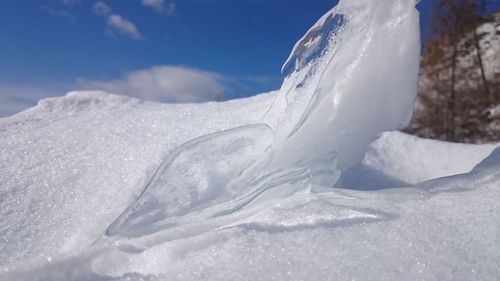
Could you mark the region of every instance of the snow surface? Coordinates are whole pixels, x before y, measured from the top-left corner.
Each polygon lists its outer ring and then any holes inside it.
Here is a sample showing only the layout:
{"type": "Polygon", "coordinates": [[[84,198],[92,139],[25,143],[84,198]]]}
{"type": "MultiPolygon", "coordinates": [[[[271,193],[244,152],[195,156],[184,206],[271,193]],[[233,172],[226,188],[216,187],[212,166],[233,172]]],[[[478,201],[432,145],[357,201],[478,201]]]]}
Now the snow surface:
{"type": "Polygon", "coordinates": [[[381,131],[395,129],[408,120],[415,93],[418,56],[418,17],[413,0],[345,0],[323,17],[297,44],[284,68],[287,76],[281,91],[251,98],[221,103],[170,105],[148,102],[102,92],[73,92],[64,97],[43,100],[35,107],[0,121],[0,280],[471,280],[497,280],[500,276],[500,151],[499,145],[471,146],[423,140],[395,132],[386,133],[369,145],[381,131]]]}
{"type": "Polygon", "coordinates": [[[129,205],[133,202],[161,162],[176,146],[198,136],[257,121],[255,117],[264,114],[272,101],[272,95],[262,95],[243,101],[186,105],[168,105],[141,101],[127,97],[96,92],[73,92],[64,97],[43,100],[35,107],[8,118],[0,119],[0,186],[0,263],[4,264],[24,260],[54,256],[61,252],[85,248],[103,234],[108,225],[129,205]]]}
{"type": "Polygon", "coordinates": [[[352,188],[369,189],[407,186],[431,179],[470,172],[472,168],[491,153],[498,144],[469,145],[471,144],[452,144],[436,140],[424,139],[398,132],[386,132],[370,145],[361,163],[350,168],[344,173],[338,186],[344,186],[352,188]]]}
{"type": "MultiPolygon", "coordinates": [[[[315,190],[279,199],[264,209],[219,228],[193,236],[182,233],[164,233],[162,237],[154,237],[145,251],[96,244],[108,226],[137,197],[143,183],[162,160],[156,153],[163,150],[165,155],[174,148],[165,139],[181,142],[203,132],[156,120],[164,118],[178,118],[176,124],[203,123],[205,117],[212,116],[213,132],[224,128],[228,120],[234,124],[250,122],[252,113],[269,107],[274,97],[270,94],[232,102],[197,105],[165,105],[145,102],[104,93],[73,93],[65,97],[42,101],[39,106],[1,121],[0,137],[2,150],[1,187],[1,263],[4,268],[1,280],[333,280],[496,280],[500,274],[500,149],[496,150],[469,173],[420,183],[412,187],[366,191],[315,186],[315,190]],[[73,124],[80,126],[71,130],[73,124]]],[[[393,132],[385,134],[370,147],[385,147],[382,152],[368,157],[375,162],[392,161],[391,156],[407,150],[403,163],[418,163],[421,157],[443,162],[441,155],[453,152],[472,168],[477,160],[467,156],[483,153],[491,147],[445,143],[437,143],[393,132]]],[[[415,176],[427,177],[427,170],[415,169],[415,176]]]]}

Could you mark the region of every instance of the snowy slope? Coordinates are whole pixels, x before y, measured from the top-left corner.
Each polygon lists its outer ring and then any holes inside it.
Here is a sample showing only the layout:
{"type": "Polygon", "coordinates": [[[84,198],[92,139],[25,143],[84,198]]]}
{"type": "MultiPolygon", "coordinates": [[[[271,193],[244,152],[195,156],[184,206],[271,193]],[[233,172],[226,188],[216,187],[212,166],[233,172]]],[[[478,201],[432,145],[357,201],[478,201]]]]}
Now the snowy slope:
{"type": "Polygon", "coordinates": [[[437,178],[470,172],[472,168],[489,155],[499,144],[472,145],[468,144],[455,144],[429,139],[424,139],[398,132],[386,132],[370,145],[361,163],[354,166],[343,174],[340,185],[352,188],[369,189],[406,186],[437,178]]]}
{"type": "Polygon", "coordinates": [[[258,96],[245,101],[233,101],[222,103],[184,105],[166,105],[141,101],[127,97],[95,92],[73,92],[64,97],[43,100],[35,107],[9,118],[0,119],[0,238],[0,264],[53,255],[62,251],[69,251],[85,247],[103,233],[106,226],[103,222],[111,223],[136,197],[159,164],[171,150],[183,142],[201,135],[256,121],[267,109],[274,98],[272,94],[258,96]]]}
{"type": "MultiPolygon", "coordinates": [[[[1,264],[10,270],[0,275],[0,280],[328,280],[401,280],[496,280],[500,273],[500,202],[500,153],[498,149],[470,173],[418,184],[414,187],[371,191],[315,187],[314,193],[300,193],[277,201],[252,216],[242,216],[233,224],[195,236],[171,240],[167,237],[156,238],[144,252],[132,252],[107,245],[89,247],[134,198],[148,176],[161,159],[156,150],[168,153],[168,139],[179,142],[201,132],[165,122],[154,122],[166,118],[185,118],[194,124],[203,123],[206,116],[213,116],[211,131],[250,121],[269,105],[274,96],[268,95],[226,103],[175,106],[141,102],[137,100],[103,93],[72,93],[66,97],[42,101],[38,107],[1,121],[2,166],[1,181],[1,264]],[[70,124],[79,124],[78,128],[71,128],[70,124]],[[44,157],[37,157],[35,153],[44,153],[44,157]],[[23,161],[8,161],[22,157],[23,161]]],[[[478,155],[474,159],[464,157],[460,167],[472,166],[488,147],[443,143],[429,146],[429,141],[389,132],[376,141],[372,147],[385,147],[384,152],[368,157],[375,162],[392,161],[391,155],[415,149],[418,153],[407,153],[403,163],[419,162],[421,158],[434,159],[438,169],[441,155],[452,152],[458,155],[478,155]]],[[[427,177],[428,170],[416,168],[414,177],[427,177]]]]}

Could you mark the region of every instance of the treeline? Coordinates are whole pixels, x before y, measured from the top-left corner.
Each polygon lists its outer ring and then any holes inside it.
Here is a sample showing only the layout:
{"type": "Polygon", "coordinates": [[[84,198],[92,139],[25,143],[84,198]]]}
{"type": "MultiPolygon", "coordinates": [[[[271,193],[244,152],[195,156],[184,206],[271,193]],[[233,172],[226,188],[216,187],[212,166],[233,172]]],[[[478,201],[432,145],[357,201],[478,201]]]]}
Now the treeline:
{"type": "Polygon", "coordinates": [[[500,11],[485,16],[485,10],[488,3],[483,0],[436,0],[431,12],[431,29],[425,42],[421,65],[418,89],[419,93],[412,122],[405,131],[423,137],[459,142],[477,143],[495,141],[500,141],[500,11]]]}

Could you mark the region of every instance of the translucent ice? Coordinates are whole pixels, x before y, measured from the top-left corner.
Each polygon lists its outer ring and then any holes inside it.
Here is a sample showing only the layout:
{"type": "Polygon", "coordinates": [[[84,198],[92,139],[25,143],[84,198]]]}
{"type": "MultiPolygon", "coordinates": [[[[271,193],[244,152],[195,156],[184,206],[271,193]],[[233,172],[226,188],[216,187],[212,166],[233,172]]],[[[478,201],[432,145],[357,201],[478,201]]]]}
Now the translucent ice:
{"type": "Polygon", "coordinates": [[[245,208],[254,210],[245,212],[249,215],[267,206],[264,202],[269,202],[308,189],[311,182],[318,183],[334,183],[340,175],[335,168],[336,154],[327,154],[312,161],[298,162],[287,168],[282,168],[272,165],[268,154],[272,146],[272,130],[265,124],[255,124],[236,128],[200,137],[177,148],[161,165],[137,201],[128,208],[107,230],[107,235],[114,236],[138,237],[154,233],[160,230],[184,226],[184,236],[196,234],[200,231],[221,226],[220,222],[207,223],[207,220],[231,214],[245,208]],[[196,223],[206,223],[201,227],[197,226],[187,232],[185,227],[196,223]]]}
{"type": "Polygon", "coordinates": [[[179,218],[189,213],[198,212],[200,218],[205,217],[201,211],[219,203],[233,199],[238,190],[234,190],[231,182],[248,169],[271,145],[272,136],[270,128],[265,125],[249,125],[200,137],[181,146],[164,161],[137,202],[130,207],[108,230],[109,236],[118,233],[134,236],[150,233],[162,228],[175,226],[180,223],[179,218]],[[122,225],[127,225],[126,229],[122,225]]]}
{"type": "Polygon", "coordinates": [[[288,162],[306,157],[313,158],[327,151],[337,151],[339,168],[343,170],[360,161],[368,145],[380,132],[400,128],[409,121],[415,97],[420,45],[419,36],[418,13],[414,7],[415,0],[385,0],[381,1],[365,0],[342,1],[333,9],[322,17],[295,46],[283,68],[287,77],[273,106],[264,119],[274,130],[277,140],[280,144],[279,153],[288,162]]]}
{"type": "Polygon", "coordinates": [[[344,0],[320,19],[296,44],[283,68],[286,78],[274,103],[259,123],[205,136],[182,145],[162,164],[139,198],[108,228],[107,235],[135,237],[182,225],[230,214],[267,200],[285,197],[312,184],[332,187],[340,176],[337,167],[343,170],[361,160],[367,146],[382,131],[398,128],[409,120],[415,96],[419,53],[418,13],[413,0],[364,0],[348,1],[344,0]],[[284,192],[285,186],[290,192],[284,192]]]}

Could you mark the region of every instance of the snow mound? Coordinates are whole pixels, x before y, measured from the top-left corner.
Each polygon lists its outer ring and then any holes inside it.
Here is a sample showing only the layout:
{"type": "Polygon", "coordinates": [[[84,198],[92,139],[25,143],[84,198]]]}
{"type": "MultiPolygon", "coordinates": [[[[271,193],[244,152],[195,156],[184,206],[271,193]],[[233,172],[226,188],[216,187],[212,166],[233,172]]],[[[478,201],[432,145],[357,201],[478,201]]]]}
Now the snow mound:
{"type": "Polygon", "coordinates": [[[168,105],[141,101],[131,98],[98,92],[69,93],[66,97],[43,100],[35,107],[8,118],[0,119],[0,265],[28,259],[40,259],[85,248],[103,234],[108,226],[135,200],[164,158],[185,142],[203,135],[255,122],[264,114],[274,99],[274,94],[262,95],[249,99],[218,103],[183,105],[168,105]]]}
{"type": "Polygon", "coordinates": [[[386,132],[370,145],[361,163],[356,165],[344,172],[339,185],[354,188],[366,189],[396,187],[407,186],[432,179],[470,172],[475,166],[492,152],[498,144],[473,145],[467,144],[452,144],[435,140],[423,139],[399,132],[386,132]]]}
{"type": "Polygon", "coordinates": [[[276,202],[265,209],[239,221],[200,235],[185,237],[178,233],[178,237],[134,251],[114,247],[94,248],[79,254],[55,258],[50,262],[32,266],[22,265],[10,269],[1,276],[6,280],[216,280],[245,280],[249,278],[260,280],[338,280],[367,279],[402,280],[496,280],[500,273],[499,269],[498,234],[500,230],[500,206],[498,202],[500,178],[500,147],[469,173],[426,182],[410,188],[370,191],[358,191],[346,189],[319,189],[315,192],[298,193],[276,202]]]}

